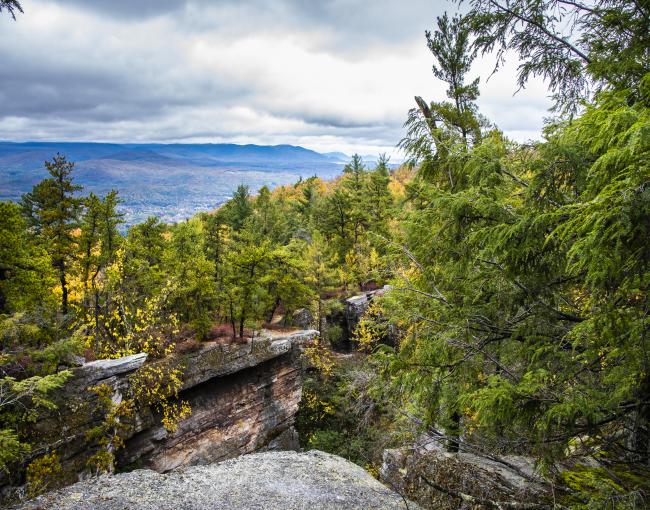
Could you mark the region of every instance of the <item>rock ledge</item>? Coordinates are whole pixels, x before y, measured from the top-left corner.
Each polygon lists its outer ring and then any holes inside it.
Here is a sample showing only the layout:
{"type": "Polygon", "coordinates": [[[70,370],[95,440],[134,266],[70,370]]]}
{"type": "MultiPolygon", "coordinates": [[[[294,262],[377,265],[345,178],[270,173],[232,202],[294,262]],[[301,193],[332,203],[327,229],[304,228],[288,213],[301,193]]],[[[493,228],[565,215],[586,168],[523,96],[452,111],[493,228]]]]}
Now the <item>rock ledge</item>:
{"type": "Polygon", "coordinates": [[[207,510],[211,509],[228,510],[280,509],[287,510],[386,509],[416,509],[418,505],[408,502],[408,508],[402,497],[387,488],[358,466],[342,458],[318,451],[311,451],[306,453],[286,452],[274,452],[251,454],[216,464],[188,467],[164,474],[149,470],[138,470],[113,476],[105,476],[78,483],[65,489],[42,496],[17,508],[21,510],[87,510],[119,510],[135,508],[143,510],[207,510]]]}

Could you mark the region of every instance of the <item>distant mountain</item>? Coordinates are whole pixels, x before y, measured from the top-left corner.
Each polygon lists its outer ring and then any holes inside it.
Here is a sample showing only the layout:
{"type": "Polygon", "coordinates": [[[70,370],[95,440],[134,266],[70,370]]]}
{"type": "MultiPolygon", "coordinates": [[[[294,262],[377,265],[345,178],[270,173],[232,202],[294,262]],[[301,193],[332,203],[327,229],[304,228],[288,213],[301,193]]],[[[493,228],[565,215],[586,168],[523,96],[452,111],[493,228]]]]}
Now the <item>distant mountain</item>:
{"type": "Polygon", "coordinates": [[[125,144],[58,142],[30,142],[22,143],[0,142],[0,200],[16,200],[47,175],[43,163],[59,153],[76,163],[75,180],[88,191],[103,194],[116,188],[123,200],[122,208],[128,225],[142,221],[152,214],[166,221],[182,221],[198,211],[212,209],[227,200],[239,184],[248,184],[253,192],[265,185],[269,187],[296,182],[300,177],[304,178],[314,175],[329,179],[341,172],[342,164],[350,159],[343,153],[322,154],[299,146],[285,145],[272,146],[225,144],[125,144]]]}
{"type": "Polygon", "coordinates": [[[87,160],[108,159],[131,160],[158,160],[162,157],[187,163],[191,162],[211,167],[215,163],[258,163],[266,165],[297,163],[316,163],[349,158],[343,153],[322,154],[299,146],[285,145],[265,146],[261,145],[215,144],[120,144],[98,143],[56,142],[28,142],[22,143],[0,142],[0,158],[18,157],[27,161],[38,160],[59,152],[78,162],[87,160]]]}
{"type": "MultiPolygon", "coordinates": [[[[349,162],[351,160],[351,156],[349,156],[341,152],[330,152],[322,154],[333,161],[336,161],[344,164],[349,162]]],[[[379,156],[371,154],[361,155],[361,157],[363,162],[366,167],[374,168],[379,160],[379,156]]],[[[404,161],[401,159],[389,158],[389,167],[394,168],[398,166],[404,161]]]]}
{"type": "Polygon", "coordinates": [[[344,162],[348,162],[351,158],[351,157],[341,152],[329,152],[322,154],[325,156],[329,159],[336,161],[344,162]]]}

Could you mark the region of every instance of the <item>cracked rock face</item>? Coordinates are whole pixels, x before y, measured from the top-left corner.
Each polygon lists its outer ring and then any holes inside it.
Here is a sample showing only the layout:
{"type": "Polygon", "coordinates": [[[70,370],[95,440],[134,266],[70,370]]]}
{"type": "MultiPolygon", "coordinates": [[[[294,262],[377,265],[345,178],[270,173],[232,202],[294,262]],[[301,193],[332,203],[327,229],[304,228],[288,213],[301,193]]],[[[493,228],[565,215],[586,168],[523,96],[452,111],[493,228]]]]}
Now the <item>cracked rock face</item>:
{"type": "Polygon", "coordinates": [[[453,510],[469,508],[467,499],[488,500],[490,504],[477,504],[476,508],[524,508],[529,504],[535,503],[552,505],[552,497],[543,479],[536,474],[534,459],[521,456],[501,456],[499,462],[465,452],[447,452],[442,448],[437,439],[423,435],[413,446],[401,448],[385,450],[380,476],[381,480],[420,504],[425,508],[439,510],[453,510]]]}
{"type": "MultiPolygon", "coordinates": [[[[116,453],[116,468],[121,469],[136,466],[165,472],[182,466],[213,463],[256,451],[287,449],[298,449],[298,443],[293,424],[300,400],[302,388],[302,371],[299,356],[302,345],[317,335],[318,331],[306,330],[258,337],[248,343],[223,345],[205,342],[198,351],[187,354],[174,354],[166,360],[182,368],[182,387],[179,397],[190,404],[193,413],[171,434],[162,427],[159,410],[146,407],[139,408],[122,435],[126,445],[116,453]]],[[[74,369],[74,375],[57,394],[58,408],[33,425],[41,443],[33,451],[52,451],[57,453],[61,466],[60,486],[76,482],[88,476],[87,460],[97,450],[97,446],[86,439],[86,434],[104,420],[104,410],[97,402],[97,396],[87,388],[104,383],[112,388],[117,399],[129,394],[130,376],[146,362],[146,354],[137,354],[114,360],[98,360],[74,369]]],[[[0,472],[0,504],[25,482],[25,467],[34,458],[28,458],[24,464],[7,473],[0,472]]],[[[154,359],[151,364],[162,363],[154,359]]]]}
{"type": "Polygon", "coordinates": [[[65,489],[42,496],[17,508],[24,510],[80,510],[84,509],[109,510],[137,509],[146,510],[206,510],[213,509],[226,510],[289,509],[323,510],[418,509],[417,505],[408,502],[373,478],[362,468],[342,458],[317,451],[305,453],[287,452],[272,452],[252,454],[217,464],[188,467],[164,474],[149,470],[138,470],[113,476],[105,476],[78,483],[65,489]]]}

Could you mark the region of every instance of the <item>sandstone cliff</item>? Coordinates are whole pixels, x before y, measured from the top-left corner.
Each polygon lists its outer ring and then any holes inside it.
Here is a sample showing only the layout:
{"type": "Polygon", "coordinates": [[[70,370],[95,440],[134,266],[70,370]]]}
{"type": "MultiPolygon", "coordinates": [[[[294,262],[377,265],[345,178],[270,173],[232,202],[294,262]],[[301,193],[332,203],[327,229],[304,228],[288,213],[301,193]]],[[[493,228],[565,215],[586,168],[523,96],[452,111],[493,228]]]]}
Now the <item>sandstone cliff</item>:
{"type": "MultiPolygon", "coordinates": [[[[294,449],[298,446],[293,424],[301,396],[302,376],[298,355],[301,345],[315,336],[318,332],[307,330],[279,336],[268,333],[245,344],[228,344],[205,343],[197,352],[172,355],[172,361],[183,367],[182,390],[178,397],[191,405],[192,413],[174,433],[167,432],[160,422],[160,417],[150,408],[138,409],[125,434],[125,446],[117,452],[117,468],[132,467],[146,467],[162,472],[186,465],[209,463],[264,449],[294,449]]],[[[115,360],[101,360],[86,364],[74,370],[74,376],[57,396],[58,410],[34,424],[40,442],[32,457],[48,452],[57,452],[62,466],[64,483],[73,483],[87,476],[87,460],[95,452],[85,433],[104,419],[104,414],[95,394],[87,390],[92,385],[107,384],[114,390],[113,400],[118,401],[127,393],[131,375],[146,362],[146,354],[139,354],[115,360]]],[[[24,466],[17,466],[16,471],[0,479],[5,496],[24,481],[24,466]]]]}

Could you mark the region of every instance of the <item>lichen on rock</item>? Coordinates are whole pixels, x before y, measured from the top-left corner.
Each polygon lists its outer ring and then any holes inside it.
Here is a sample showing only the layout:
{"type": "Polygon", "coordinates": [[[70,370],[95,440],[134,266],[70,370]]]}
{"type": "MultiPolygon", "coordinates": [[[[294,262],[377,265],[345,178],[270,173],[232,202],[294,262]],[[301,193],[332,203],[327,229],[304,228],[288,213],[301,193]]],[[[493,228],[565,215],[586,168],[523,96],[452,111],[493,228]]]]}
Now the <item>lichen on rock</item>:
{"type": "Polygon", "coordinates": [[[209,509],[230,510],[276,509],[289,510],[307,509],[312,510],[394,510],[401,509],[418,510],[418,506],[406,500],[380,483],[360,467],[342,458],[314,450],[307,453],[285,452],[272,452],[252,454],[216,464],[188,467],[164,474],[149,470],[140,470],[109,476],[104,476],[78,483],[68,488],[39,497],[19,507],[18,510],[122,510],[127,508],[145,510],[205,510],[209,509]]]}

